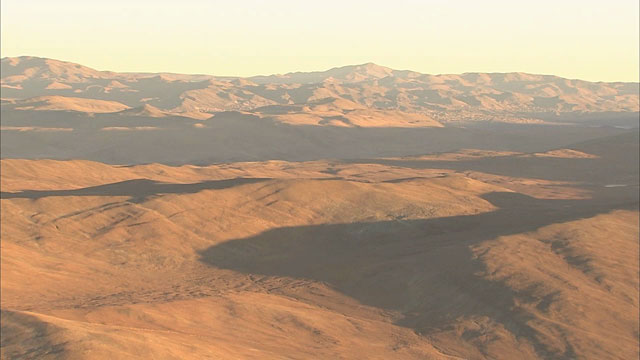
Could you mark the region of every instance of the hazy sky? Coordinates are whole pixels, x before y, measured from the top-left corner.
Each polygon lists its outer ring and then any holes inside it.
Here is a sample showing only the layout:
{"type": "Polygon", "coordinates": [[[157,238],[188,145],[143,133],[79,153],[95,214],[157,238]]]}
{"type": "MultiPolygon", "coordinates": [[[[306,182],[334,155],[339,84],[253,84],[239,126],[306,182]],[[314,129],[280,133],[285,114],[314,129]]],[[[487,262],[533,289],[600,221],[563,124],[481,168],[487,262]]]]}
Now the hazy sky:
{"type": "Polygon", "coordinates": [[[518,71],[559,75],[564,77],[608,81],[639,81],[639,0],[539,0],[535,1],[515,0],[454,1],[450,0],[335,1],[251,0],[235,1],[189,0],[172,1],[128,0],[95,1],[85,0],[1,0],[1,56],[33,55],[77,62],[100,70],[199,73],[241,76],[327,69],[336,66],[372,62],[398,69],[409,69],[425,73],[498,72],[518,71]]]}

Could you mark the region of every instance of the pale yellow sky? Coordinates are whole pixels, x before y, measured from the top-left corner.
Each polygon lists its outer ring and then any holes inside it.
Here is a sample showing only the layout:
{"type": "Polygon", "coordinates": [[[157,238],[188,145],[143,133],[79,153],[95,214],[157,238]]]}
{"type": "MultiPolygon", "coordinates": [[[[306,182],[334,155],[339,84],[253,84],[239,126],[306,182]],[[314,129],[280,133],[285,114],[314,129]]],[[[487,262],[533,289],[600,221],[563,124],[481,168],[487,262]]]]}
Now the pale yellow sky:
{"type": "Polygon", "coordinates": [[[334,0],[316,1],[271,0],[217,1],[193,0],[170,1],[132,0],[93,1],[67,0],[1,0],[1,56],[32,55],[76,62],[101,70],[194,73],[243,76],[328,69],[337,66],[371,62],[397,69],[408,69],[426,73],[499,72],[517,71],[548,74],[595,81],[639,81],[639,0],[580,1],[570,0],[507,1],[503,0],[468,1],[425,0],[363,1],[334,0]]]}

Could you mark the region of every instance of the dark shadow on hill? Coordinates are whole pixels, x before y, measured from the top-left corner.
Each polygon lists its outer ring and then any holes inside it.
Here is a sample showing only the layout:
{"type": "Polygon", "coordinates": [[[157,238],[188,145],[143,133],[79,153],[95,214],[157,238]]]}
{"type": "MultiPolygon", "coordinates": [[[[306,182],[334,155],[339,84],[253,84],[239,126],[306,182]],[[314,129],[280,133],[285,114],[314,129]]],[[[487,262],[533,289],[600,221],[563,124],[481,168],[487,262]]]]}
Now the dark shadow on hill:
{"type": "MultiPolygon", "coordinates": [[[[531,316],[515,304],[536,300],[535,288],[517,293],[505,284],[484,278],[485,266],[470,250],[472,245],[501,236],[532,231],[547,225],[591,217],[617,209],[638,209],[637,189],[613,189],[590,200],[542,200],[515,193],[491,193],[482,197],[499,208],[494,211],[480,214],[419,220],[407,220],[287,227],[270,230],[253,237],[230,241],[211,247],[201,252],[201,261],[212,266],[250,274],[309,279],[325,283],[337,290],[367,305],[401,312],[405,317],[396,323],[426,335],[435,331],[445,329],[460,317],[485,316],[502,325],[518,338],[526,338],[542,358],[572,359],[571,344],[567,344],[567,353],[554,353],[539,339],[544,336],[528,325],[531,316]]],[[[474,334],[466,334],[469,341],[473,342],[474,334]]]]}
{"type": "Polygon", "coordinates": [[[637,184],[638,164],[634,161],[627,161],[611,162],[601,159],[577,158],[543,158],[512,156],[501,156],[501,157],[454,161],[404,160],[395,160],[377,159],[356,161],[352,163],[369,163],[418,169],[446,169],[460,171],[474,171],[509,177],[539,179],[553,181],[567,181],[601,185],[622,183],[627,184],[637,184]]]}
{"type": "Polygon", "coordinates": [[[596,155],[598,158],[565,158],[515,155],[511,156],[500,156],[454,161],[403,159],[378,159],[346,161],[352,163],[371,163],[420,169],[447,169],[461,171],[475,171],[504,176],[549,180],[554,181],[566,181],[597,185],[620,184],[637,185],[640,171],[640,143],[638,131],[631,131],[626,133],[568,145],[567,148],[581,151],[591,155],[596,155]]]}
{"type": "Polygon", "coordinates": [[[204,190],[223,189],[241,185],[255,183],[270,180],[266,178],[235,178],[235,179],[208,181],[197,183],[184,184],[172,183],[166,183],[145,179],[137,179],[84,188],[68,190],[26,190],[14,193],[8,192],[4,192],[0,193],[0,198],[5,199],[21,198],[34,199],[56,196],[128,196],[131,202],[142,202],[152,196],[164,194],[181,194],[196,193],[204,190]]]}
{"type": "Polygon", "coordinates": [[[0,325],[0,348],[2,348],[2,357],[9,359],[32,359],[49,357],[64,358],[66,354],[65,343],[52,341],[50,337],[61,329],[52,324],[44,322],[34,316],[25,313],[2,309],[1,314],[2,321],[0,325]]]}
{"type": "Polygon", "coordinates": [[[73,131],[30,131],[0,130],[0,152],[3,158],[52,159],[83,159],[114,164],[162,163],[171,165],[190,164],[205,165],[222,162],[276,160],[296,161],[326,159],[362,159],[405,156],[470,149],[502,150],[528,152],[545,151],[577,142],[623,133],[623,129],[576,126],[513,125],[433,128],[369,128],[336,126],[296,125],[285,124],[268,117],[262,118],[249,114],[231,111],[216,113],[214,117],[204,121],[174,117],[158,118],[100,114],[90,118],[85,115],[68,112],[1,110],[2,127],[55,127],[72,128],[73,131]],[[109,127],[154,127],[154,131],[104,131],[109,127]]]}

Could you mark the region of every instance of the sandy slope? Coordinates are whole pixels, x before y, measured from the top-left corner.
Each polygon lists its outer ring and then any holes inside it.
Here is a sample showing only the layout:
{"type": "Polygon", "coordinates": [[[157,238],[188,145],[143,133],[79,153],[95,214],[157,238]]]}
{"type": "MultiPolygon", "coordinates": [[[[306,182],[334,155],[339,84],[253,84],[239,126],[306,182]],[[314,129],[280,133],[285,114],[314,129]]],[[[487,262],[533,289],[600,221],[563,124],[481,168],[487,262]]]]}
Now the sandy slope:
{"type": "MultiPolygon", "coordinates": [[[[2,160],[2,243],[2,358],[259,358],[486,359],[541,358],[625,359],[638,357],[638,201],[637,172],[612,171],[588,181],[592,175],[577,170],[568,179],[562,169],[582,168],[570,162],[590,162],[590,170],[606,172],[619,154],[638,147],[632,136],[626,143],[616,138],[577,144],[569,151],[556,151],[547,156],[468,151],[403,159],[385,159],[347,163],[336,161],[296,162],[273,161],[173,167],[159,164],[119,166],[87,161],[2,160]],[[536,161],[533,174],[547,174],[541,178],[518,178],[523,161],[536,161]],[[623,182],[628,186],[605,187],[608,181],[623,182]]],[[[617,161],[623,166],[637,159],[637,151],[617,161]]]]}
{"type": "Polygon", "coordinates": [[[43,96],[15,101],[14,105],[16,110],[58,110],[73,111],[91,113],[108,113],[121,111],[129,108],[128,106],[114,101],[110,101],[59,96],[43,96]]]}

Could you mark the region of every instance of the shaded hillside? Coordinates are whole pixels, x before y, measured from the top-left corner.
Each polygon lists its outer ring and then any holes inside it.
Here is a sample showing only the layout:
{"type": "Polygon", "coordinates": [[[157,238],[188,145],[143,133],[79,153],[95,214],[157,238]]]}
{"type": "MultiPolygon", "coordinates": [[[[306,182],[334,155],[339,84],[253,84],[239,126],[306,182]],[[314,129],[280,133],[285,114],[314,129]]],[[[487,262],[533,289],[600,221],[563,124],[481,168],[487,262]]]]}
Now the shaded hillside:
{"type": "Polygon", "coordinates": [[[119,166],[80,160],[66,161],[3,159],[1,204],[2,268],[2,353],[5,358],[81,358],[89,354],[96,358],[291,358],[452,359],[625,359],[638,357],[638,174],[631,171],[607,174],[638,160],[638,151],[618,156],[637,147],[636,136],[625,134],[581,142],[570,148],[530,154],[490,150],[466,150],[396,159],[298,162],[278,161],[172,166],[158,164],[119,166]],[[520,173],[517,161],[536,161],[534,173],[520,173]],[[566,169],[582,169],[587,162],[591,172],[577,171],[568,179],[566,169]],[[622,180],[629,181],[610,188],[606,182],[622,180]],[[497,159],[507,160],[499,166],[490,165],[497,159]]]}
{"type": "Polygon", "coordinates": [[[4,158],[17,158],[84,159],[119,164],[131,164],[157,162],[167,164],[207,164],[219,162],[269,160],[357,159],[377,157],[403,156],[464,149],[483,149],[533,152],[561,148],[573,143],[631,131],[622,129],[569,126],[503,125],[460,128],[456,127],[430,128],[369,128],[283,124],[271,118],[260,118],[250,114],[235,112],[220,113],[205,122],[189,118],[174,116],[155,117],[130,115],[126,111],[115,114],[96,114],[88,118],[81,113],[46,111],[3,111],[0,150],[4,158]]]}

